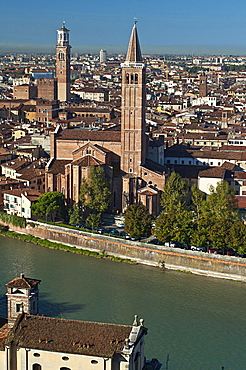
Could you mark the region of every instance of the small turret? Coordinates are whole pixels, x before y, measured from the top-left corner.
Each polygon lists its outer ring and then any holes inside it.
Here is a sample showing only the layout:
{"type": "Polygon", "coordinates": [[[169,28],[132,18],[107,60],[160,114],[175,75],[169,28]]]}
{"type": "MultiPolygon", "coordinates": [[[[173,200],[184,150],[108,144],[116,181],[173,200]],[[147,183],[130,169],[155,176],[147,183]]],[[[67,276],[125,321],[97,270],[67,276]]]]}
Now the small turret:
{"type": "Polygon", "coordinates": [[[64,20],[62,27],[58,30],[57,31],[57,46],[69,46],[69,31],[65,26],[65,22],[64,20]]]}
{"type": "Polygon", "coordinates": [[[39,293],[38,284],[42,281],[40,280],[25,277],[23,273],[20,276],[5,284],[7,288],[7,294],[6,292],[8,304],[8,323],[11,328],[14,324],[16,319],[20,313],[24,312],[28,314],[34,315],[38,314],[39,306],[38,308],[39,298],[39,293]]]}

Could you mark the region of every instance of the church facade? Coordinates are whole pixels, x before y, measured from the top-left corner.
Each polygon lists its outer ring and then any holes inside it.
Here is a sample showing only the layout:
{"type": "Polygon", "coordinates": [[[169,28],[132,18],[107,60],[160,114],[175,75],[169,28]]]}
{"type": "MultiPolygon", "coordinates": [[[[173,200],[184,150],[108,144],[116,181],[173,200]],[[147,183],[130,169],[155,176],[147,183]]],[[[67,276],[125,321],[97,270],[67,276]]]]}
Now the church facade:
{"type": "Polygon", "coordinates": [[[166,175],[163,166],[148,159],[148,135],[145,117],[146,83],[146,68],[142,58],[136,24],[135,22],[132,31],[125,62],[121,64],[122,70],[122,94],[121,127],[120,131],[107,130],[93,131],[78,129],[68,129],[62,130],[59,126],[51,136],[51,158],[46,169],[46,191],[59,191],[63,193],[68,203],[78,202],[80,187],[83,178],[87,179],[91,166],[95,165],[103,167],[106,175],[110,180],[112,196],[111,211],[123,212],[131,204],[145,204],[151,213],[156,216],[160,210],[159,201],[165,182],[166,175]]]}

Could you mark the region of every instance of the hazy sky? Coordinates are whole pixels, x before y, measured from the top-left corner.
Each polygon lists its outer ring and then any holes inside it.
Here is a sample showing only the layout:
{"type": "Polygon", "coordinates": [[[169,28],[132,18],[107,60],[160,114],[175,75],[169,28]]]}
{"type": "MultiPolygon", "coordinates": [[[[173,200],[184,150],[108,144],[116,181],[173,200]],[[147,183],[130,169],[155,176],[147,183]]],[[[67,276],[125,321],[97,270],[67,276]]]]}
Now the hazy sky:
{"type": "Polygon", "coordinates": [[[47,51],[53,51],[56,43],[56,30],[62,26],[62,20],[66,20],[66,26],[70,31],[70,43],[73,47],[72,51],[90,52],[105,48],[109,51],[121,52],[126,50],[134,17],[138,18],[138,30],[143,53],[156,52],[165,53],[174,52],[189,53],[212,52],[233,54],[237,53],[246,54],[246,0],[240,0],[147,0],[75,0],[71,1],[55,0],[6,0],[1,2],[1,27],[0,52],[8,49],[17,50],[28,50],[27,46],[42,51],[47,47],[47,51]]]}

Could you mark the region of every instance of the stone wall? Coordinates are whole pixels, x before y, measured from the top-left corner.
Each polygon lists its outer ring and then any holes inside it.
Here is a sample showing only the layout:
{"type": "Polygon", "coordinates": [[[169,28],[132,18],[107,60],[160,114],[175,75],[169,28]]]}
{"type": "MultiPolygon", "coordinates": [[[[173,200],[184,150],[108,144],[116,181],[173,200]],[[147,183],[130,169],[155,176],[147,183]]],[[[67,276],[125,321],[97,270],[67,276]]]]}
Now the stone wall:
{"type": "Polygon", "coordinates": [[[17,232],[28,234],[53,241],[59,242],[68,245],[90,250],[104,251],[110,254],[133,260],[142,263],[169,269],[179,270],[215,277],[226,278],[235,280],[246,281],[246,262],[243,258],[210,254],[206,253],[170,248],[137,242],[130,241],[102,235],[89,233],[77,230],[70,229],[38,222],[35,221],[35,227],[27,225],[26,230],[10,225],[11,229],[17,232]]]}

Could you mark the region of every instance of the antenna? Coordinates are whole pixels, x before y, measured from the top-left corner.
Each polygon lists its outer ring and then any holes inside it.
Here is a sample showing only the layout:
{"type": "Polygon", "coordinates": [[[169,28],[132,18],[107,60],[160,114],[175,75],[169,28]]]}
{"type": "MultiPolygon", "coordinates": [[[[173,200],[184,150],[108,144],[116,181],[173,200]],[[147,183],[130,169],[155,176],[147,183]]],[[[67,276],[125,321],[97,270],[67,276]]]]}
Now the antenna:
{"type": "Polygon", "coordinates": [[[138,18],[134,17],[134,25],[138,24],[137,23],[137,19],[138,18]]]}

